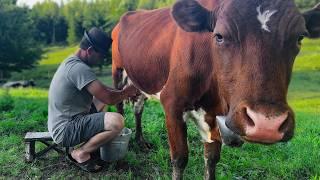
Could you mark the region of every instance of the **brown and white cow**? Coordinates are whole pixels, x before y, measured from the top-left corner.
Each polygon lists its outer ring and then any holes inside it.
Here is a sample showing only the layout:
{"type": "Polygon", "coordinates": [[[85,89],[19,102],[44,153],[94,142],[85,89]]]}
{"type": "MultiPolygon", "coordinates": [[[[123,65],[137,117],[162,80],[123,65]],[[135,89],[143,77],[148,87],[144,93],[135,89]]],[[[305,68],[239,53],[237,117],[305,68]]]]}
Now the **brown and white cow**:
{"type": "MultiPolygon", "coordinates": [[[[148,11],[127,12],[112,32],[113,74],[116,86],[120,88],[121,77],[124,69],[131,82],[145,94],[160,94],[160,99],[165,112],[170,148],[170,152],[173,168],[172,179],[181,179],[188,160],[187,129],[183,118],[188,111],[196,120],[204,140],[205,170],[206,179],[215,179],[215,166],[219,160],[222,141],[216,121],[216,116],[224,116],[219,123],[237,136],[246,141],[265,144],[269,144],[292,139],[295,125],[294,114],[287,102],[287,93],[294,61],[301,47],[301,41],[304,36],[316,37],[320,36],[320,10],[319,6],[303,14],[299,12],[293,0],[182,0],[176,2],[172,8],[166,8],[148,11]]],[[[141,130],[141,118],[142,106],[136,106],[137,128],[137,139],[143,141],[141,130]]],[[[228,141],[229,145],[240,145],[239,141],[228,141]]],[[[144,103],[140,98],[140,104],[144,103]]]]}

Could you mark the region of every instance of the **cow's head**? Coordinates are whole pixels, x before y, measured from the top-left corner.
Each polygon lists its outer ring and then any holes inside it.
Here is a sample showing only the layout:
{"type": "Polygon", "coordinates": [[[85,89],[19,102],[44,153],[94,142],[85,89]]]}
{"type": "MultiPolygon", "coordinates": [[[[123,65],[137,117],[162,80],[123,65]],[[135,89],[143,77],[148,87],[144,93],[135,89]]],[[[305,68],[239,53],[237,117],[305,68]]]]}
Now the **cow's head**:
{"type": "Polygon", "coordinates": [[[191,32],[212,32],[212,45],[208,46],[214,48],[209,50],[213,51],[214,78],[218,81],[218,85],[221,96],[226,103],[227,111],[226,113],[227,117],[226,124],[228,128],[248,141],[268,144],[283,141],[287,141],[292,138],[294,129],[294,114],[287,102],[287,93],[292,71],[294,61],[301,48],[301,42],[304,36],[316,37],[320,36],[320,10],[319,5],[304,14],[300,13],[292,0],[220,0],[207,0],[207,4],[214,4],[212,9],[206,9],[199,2],[192,0],[182,0],[177,2],[172,9],[172,15],[177,24],[186,31],[191,32]]]}

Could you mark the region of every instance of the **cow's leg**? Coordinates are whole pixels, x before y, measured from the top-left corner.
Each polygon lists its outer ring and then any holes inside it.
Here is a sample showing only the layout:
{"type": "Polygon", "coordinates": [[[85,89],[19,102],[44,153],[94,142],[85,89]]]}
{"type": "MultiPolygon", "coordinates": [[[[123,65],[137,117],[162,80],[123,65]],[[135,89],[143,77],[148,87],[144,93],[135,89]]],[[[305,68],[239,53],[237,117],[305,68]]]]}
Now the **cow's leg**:
{"type": "Polygon", "coordinates": [[[187,135],[187,131],[186,124],[181,119],[171,115],[166,116],[166,122],[168,133],[170,148],[171,162],[173,169],[172,175],[172,179],[177,180],[179,180],[183,178],[183,172],[187,164],[188,160],[188,156],[187,135]]]}
{"type": "MultiPolygon", "coordinates": [[[[114,68],[113,66],[112,72],[113,80],[113,84],[116,89],[121,90],[125,85],[123,79],[123,68],[114,68]]],[[[116,105],[117,112],[123,115],[124,115],[124,105],[123,101],[117,104],[116,105]]]]}
{"type": "Polygon", "coordinates": [[[214,142],[208,143],[209,142],[204,143],[204,151],[205,171],[205,179],[208,180],[213,180],[215,179],[216,165],[220,159],[221,145],[222,145],[221,140],[221,139],[218,127],[215,121],[215,116],[209,116],[207,113],[206,117],[206,121],[210,123],[209,124],[211,128],[211,140],[214,142]]]}
{"type": "Polygon", "coordinates": [[[198,129],[204,143],[204,149],[205,171],[205,179],[209,180],[210,179],[215,179],[215,171],[217,162],[219,161],[221,144],[221,140],[217,125],[215,121],[215,116],[212,116],[201,109],[196,110],[185,113],[184,114],[184,118],[186,122],[189,120],[193,120],[195,123],[198,129]]]}
{"type": "Polygon", "coordinates": [[[168,96],[164,97],[161,93],[161,101],[163,105],[166,117],[166,125],[168,133],[171,161],[173,169],[172,175],[172,179],[179,180],[183,178],[183,172],[187,164],[188,160],[188,156],[187,135],[187,129],[186,124],[183,120],[182,114],[183,112],[182,108],[176,103],[180,100],[175,100],[173,96],[168,96]]]}
{"type": "Polygon", "coordinates": [[[215,141],[211,143],[204,143],[204,151],[205,169],[205,179],[208,180],[213,180],[215,179],[216,165],[218,162],[220,158],[221,146],[221,142],[217,141],[215,141]]]}
{"type": "Polygon", "coordinates": [[[143,94],[142,93],[134,103],[134,110],[136,126],[136,133],[135,138],[137,143],[140,147],[141,148],[145,150],[145,149],[149,149],[151,148],[151,144],[145,141],[144,137],[143,137],[141,121],[144,108],[145,99],[146,101],[147,97],[143,94]]]}

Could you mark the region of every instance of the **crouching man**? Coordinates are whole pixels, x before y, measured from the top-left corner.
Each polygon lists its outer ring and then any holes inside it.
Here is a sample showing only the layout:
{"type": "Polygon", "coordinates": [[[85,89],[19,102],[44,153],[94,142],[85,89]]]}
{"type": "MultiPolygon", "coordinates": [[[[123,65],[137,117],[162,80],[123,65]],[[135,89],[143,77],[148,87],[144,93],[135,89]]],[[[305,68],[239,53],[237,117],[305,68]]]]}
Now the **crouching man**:
{"type": "Polygon", "coordinates": [[[134,86],[130,86],[121,91],[110,88],[102,84],[97,78],[94,72],[90,67],[103,61],[111,44],[111,39],[107,36],[105,32],[98,28],[92,28],[89,32],[85,32],[83,37],[80,43],[80,47],[75,54],[69,57],[62,62],[56,72],[52,80],[49,91],[48,124],[48,129],[55,143],[59,144],[65,147],[73,147],[83,143],[79,148],[72,151],[69,157],[73,162],[84,170],[91,172],[95,172],[101,170],[102,166],[99,165],[93,155],[98,148],[119,134],[124,126],[124,119],[119,113],[105,112],[96,112],[103,108],[104,104],[115,104],[120,102],[127,98],[136,96],[139,92],[134,86]]]}

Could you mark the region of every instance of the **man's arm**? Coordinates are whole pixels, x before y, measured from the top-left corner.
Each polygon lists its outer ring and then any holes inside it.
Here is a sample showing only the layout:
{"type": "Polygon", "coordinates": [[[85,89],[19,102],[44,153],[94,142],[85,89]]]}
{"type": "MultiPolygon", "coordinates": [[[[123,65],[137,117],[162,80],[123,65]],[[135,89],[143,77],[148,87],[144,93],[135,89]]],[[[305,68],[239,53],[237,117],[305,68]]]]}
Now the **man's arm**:
{"type": "Polygon", "coordinates": [[[93,81],[86,86],[86,88],[89,92],[90,93],[97,98],[97,99],[106,104],[115,104],[119,103],[125,99],[135,96],[139,94],[139,92],[134,86],[130,86],[126,88],[123,90],[117,90],[106,86],[102,84],[99,80],[94,80],[96,81],[93,81]]]}
{"type": "Polygon", "coordinates": [[[103,110],[106,104],[102,102],[95,97],[93,97],[93,103],[97,111],[99,112],[103,110]]]}

